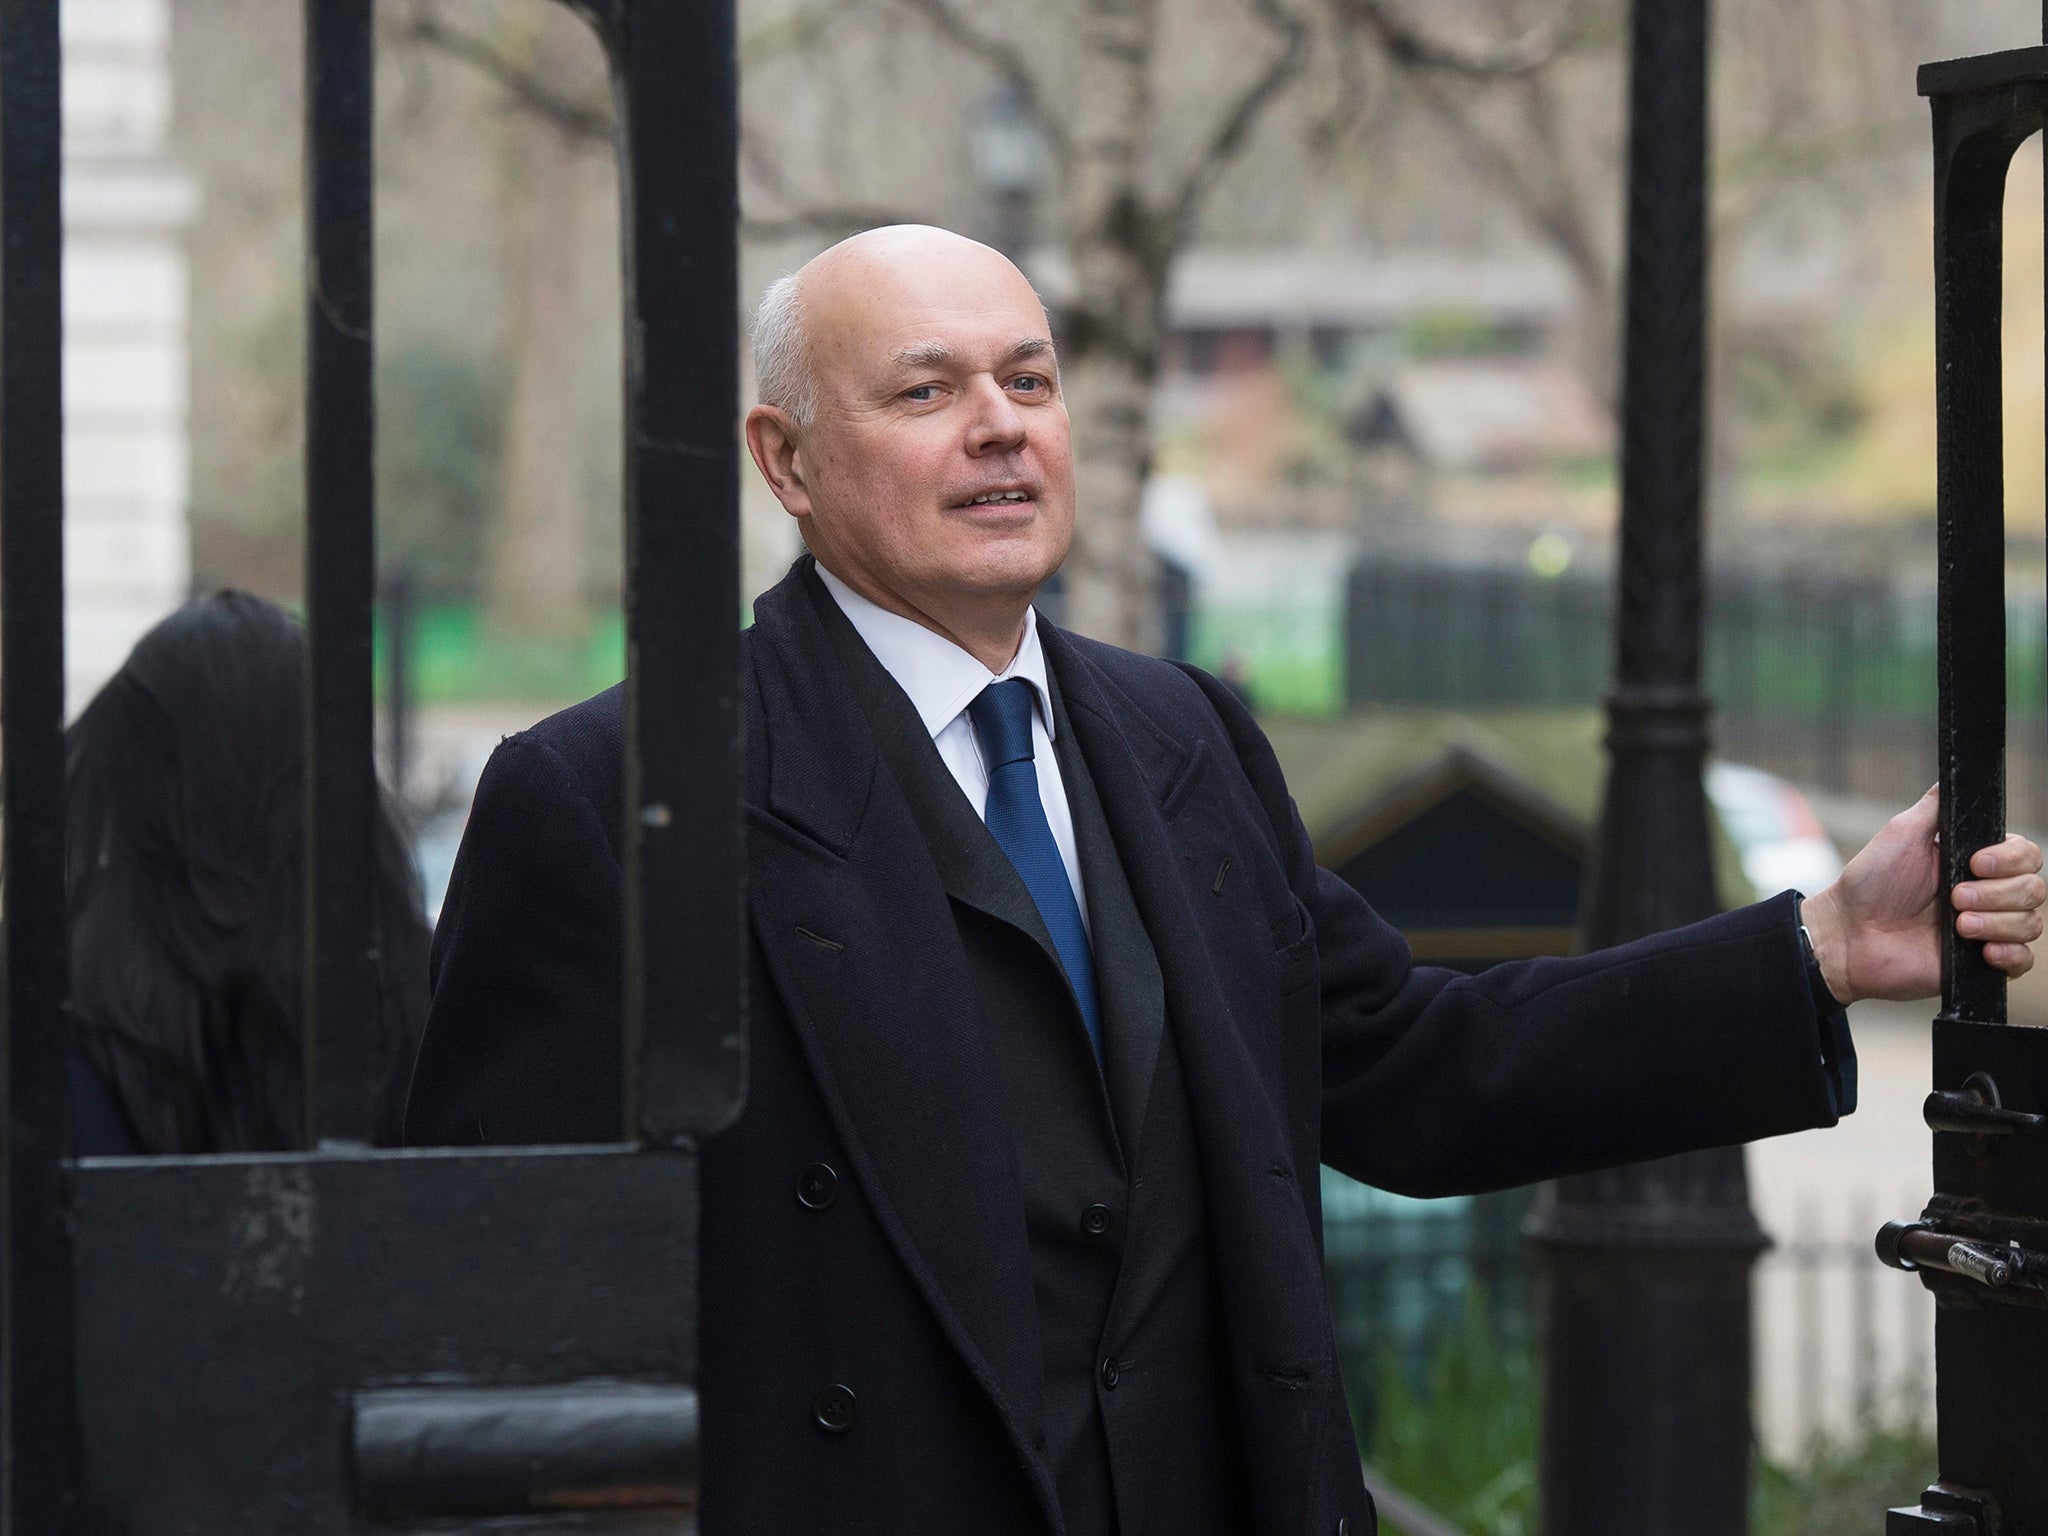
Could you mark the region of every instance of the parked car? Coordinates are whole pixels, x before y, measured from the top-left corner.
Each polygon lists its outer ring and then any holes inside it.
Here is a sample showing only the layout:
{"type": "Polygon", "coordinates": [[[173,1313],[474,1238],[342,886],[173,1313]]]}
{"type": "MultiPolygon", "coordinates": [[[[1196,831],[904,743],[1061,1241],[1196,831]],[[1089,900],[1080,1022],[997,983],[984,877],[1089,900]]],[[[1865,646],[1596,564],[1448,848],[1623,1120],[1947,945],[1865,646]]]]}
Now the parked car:
{"type": "Polygon", "coordinates": [[[1803,792],[1796,786],[1761,769],[1741,764],[1715,761],[1706,769],[1705,786],[1710,800],[1739,855],[1743,871],[1759,897],[1767,897],[1790,887],[1809,894],[1828,886],[1841,872],[1843,861],[1803,792]]]}

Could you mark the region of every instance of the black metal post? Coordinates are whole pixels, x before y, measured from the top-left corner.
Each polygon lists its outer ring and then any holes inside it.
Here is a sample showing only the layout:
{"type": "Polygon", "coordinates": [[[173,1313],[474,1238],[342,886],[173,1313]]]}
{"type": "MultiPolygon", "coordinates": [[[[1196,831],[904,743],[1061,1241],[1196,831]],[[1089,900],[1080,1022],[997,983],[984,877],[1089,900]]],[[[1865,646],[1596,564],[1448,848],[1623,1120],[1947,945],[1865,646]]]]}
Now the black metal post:
{"type": "Polygon", "coordinates": [[[734,16],[731,4],[683,5],[641,0],[629,7],[590,7],[622,82],[621,156],[629,237],[626,258],[625,610],[629,659],[626,689],[625,1125],[629,1139],[681,1149],[732,1121],[743,1103],[746,1072],[744,985],[744,848],[740,815],[738,437],[738,134],[734,16]],[[662,145],[664,153],[635,154],[634,145],[662,145]]]}
{"type": "MultiPolygon", "coordinates": [[[[1610,772],[1601,831],[1583,913],[1587,944],[1604,946],[1697,920],[1717,910],[1701,768],[1708,740],[1701,656],[1708,16],[1705,0],[1635,0],[1633,18],[1622,513],[1615,683],[1608,697],[1610,772]]],[[[1723,1536],[1746,1531],[1751,1437],[1749,1269],[1766,1240],[1748,1206],[1742,1149],[1729,1147],[1560,1181],[1546,1189],[1529,1227],[1536,1246],[1545,1370],[1541,1524],[1548,1536],[1723,1536]]]]}
{"type": "Polygon", "coordinates": [[[372,373],[374,0],[305,0],[307,388],[306,475],[307,733],[305,1072],[308,1142],[368,1143],[374,1129],[368,1023],[378,1005],[372,832],[375,810],[372,618],[375,590],[374,410],[372,373]]]}
{"type": "Polygon", "coordinates": [[[59,203],[61,134],[57,0],[5,0],[0,7],[0,430],[0,666],[0,758],[4,758],[4,871],[0,876],[0,967],[4,974],[4,1087],[0,1231],[6,1249],[0,1259],[0,1533],[41,1533],[68,1529],[75,1461],[71,1259],[72,1185],[64,1164],[70,1140],[67,1076],[69,956],[65,874],[61,246],[59,203]]]}
{"type": "MultiPolygon", "coordinates": [[[[1970,1536],[2025,1536],[2048,1529],[2048,1484],[2039,1450],[2048,1439],[2048,1411],[2038,1385],[2048,1374],[2048,1334],[2038,1289],[2004,1295],[1993,1272],[1955,1261],[1963,1253],[2033,1257],[2048,1248],[2048,1146],[2038,1134],[2013,1134],[2047,1110],[2048,1046],[2038,1030],[2007,1027],[2005,977],[1983,961],[1981,944],[1955,936],[1946,900],[1936,904],[1944,934],[1942,1005],[1933,1026],[1932,1088],[1923,1111],[1933,1137],[1933,1194],[1916,1221],[1887,1223],[1878,1236],[1877,1257],[1935,1292],[1939,1482],[1885,1520],[1891,1536],[1938,1531],[1970,1536]],[[1966,1111],[1989,1106],[2000,1135],[1981,1136],[1966,1111]]],[[[1937,410],[1940,468],[1937,508],[1939,597],[1937,750],[1941,796],[1942,890],[1966,875],[1971,855],[2004,835],[2007,695],[2001,321],[2003,209],[2012,154],[2048,117],[2048,48],[2038,47],[1924,66],[1918,84],[1934,109],[1937,410]]]]}

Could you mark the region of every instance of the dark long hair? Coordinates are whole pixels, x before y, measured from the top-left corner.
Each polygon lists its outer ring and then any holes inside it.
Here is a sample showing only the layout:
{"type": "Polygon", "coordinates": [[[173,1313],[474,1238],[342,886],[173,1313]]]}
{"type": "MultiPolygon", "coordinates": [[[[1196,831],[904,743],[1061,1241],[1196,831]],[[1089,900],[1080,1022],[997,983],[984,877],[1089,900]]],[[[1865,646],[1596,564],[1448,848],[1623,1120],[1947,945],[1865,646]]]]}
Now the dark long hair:
{"type": "MultiPolygon", "coordinates": [[[[67,732],[68,880],[76,1048],[112,1091],[144,1152],[163,1153],[290,1149],[303,1144],[302,1054],[305,640],[297,623],[278,606],[240,591],[225,591],[187,603],[150,631],[67,732]]],[[[407,1075],[424,1022],[428,931],[401,821],[388,797],[381,797],[375,833],[380,983],[376,1015],[345,1026],[371,1030],[379,1141],[398,1140],[407,1075]]]]}

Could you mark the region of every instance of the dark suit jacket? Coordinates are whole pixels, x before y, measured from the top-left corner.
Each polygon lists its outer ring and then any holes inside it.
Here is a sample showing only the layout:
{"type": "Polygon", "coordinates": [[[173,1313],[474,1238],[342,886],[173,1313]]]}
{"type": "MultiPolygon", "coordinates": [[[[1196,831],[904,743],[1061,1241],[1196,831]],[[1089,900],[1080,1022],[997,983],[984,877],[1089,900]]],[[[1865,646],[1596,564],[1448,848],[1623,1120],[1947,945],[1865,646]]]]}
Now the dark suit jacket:
{"type": "MultiPolygon", "coordinates": [[[[1351,888],[1317,867],[1270,748],[1244,707],[1213,678],[1042,626],[1043,644],[1159,962],[1197,1139],[1257,1529],[1264,1536],[1364,1529],[1368,1520],[1322,1280],[1317,1162],[1410,1195],[1476,1191],[1832,1122],[1831,1096],[1788,896],[1607,953],[1506,966],[1474,978],[1414,965],[1404,942],[1351,888]]],[[[751,912],[750,1096],[740,1121],[704,1148],[702,1354],[707,1532],[1046,1532],[1062,1525],[1040,1443],[1038,1338],[1015,1152],[1006,1135],[995,1062],[947,897],[911,810],[885,767],[802,585],[803,566],[759,601],[744,657],[751,912]],[[856,1421],[847,1433],[821,1430],[813,1409],[830,1383],[854,1390],[856,1421]],[[797,1199],[799,1176],[820,1163],[839,1172],[837,1199],[821,1211],[797,1199]]],[[[505,741],[484,775],[435,941],[433,1008],[413,1083],[409,1136],[435,1143],[608,1141],[619,1138],[621,700],[613,690],[505,741]]]]}

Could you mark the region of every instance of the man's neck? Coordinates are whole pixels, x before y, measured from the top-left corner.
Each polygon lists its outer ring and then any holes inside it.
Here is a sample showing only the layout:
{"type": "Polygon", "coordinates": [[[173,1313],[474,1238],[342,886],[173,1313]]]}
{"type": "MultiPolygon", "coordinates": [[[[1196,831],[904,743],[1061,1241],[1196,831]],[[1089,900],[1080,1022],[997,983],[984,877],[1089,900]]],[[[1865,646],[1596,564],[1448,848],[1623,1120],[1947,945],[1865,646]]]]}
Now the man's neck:
{"type": "Polygon", "coordinates": [[[960,647],[995,674],[1000,674],[1013,662],[1023,641],[1031,595],[1019,599],[973,596],[942,603],[936,601],[914,602],[876,582],[859,570],[830,565],[818,562],[853,591],[887,611],[911,621],[960,647]]]}

